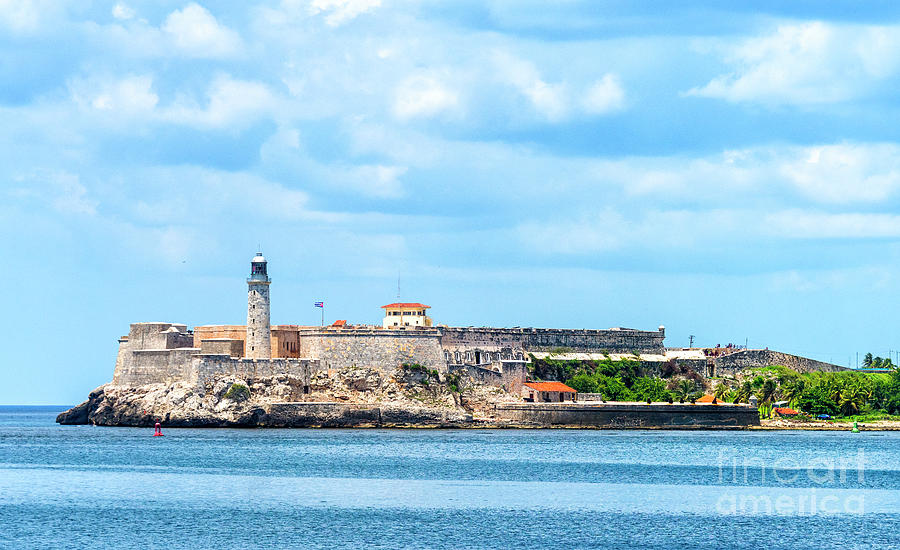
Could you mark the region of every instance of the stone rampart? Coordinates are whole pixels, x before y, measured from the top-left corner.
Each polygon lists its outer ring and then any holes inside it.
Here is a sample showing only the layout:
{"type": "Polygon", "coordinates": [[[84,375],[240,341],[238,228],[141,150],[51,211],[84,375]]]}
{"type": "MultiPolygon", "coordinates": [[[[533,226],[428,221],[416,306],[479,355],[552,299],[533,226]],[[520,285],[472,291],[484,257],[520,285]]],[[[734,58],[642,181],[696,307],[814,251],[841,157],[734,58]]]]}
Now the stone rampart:
{"type": "Polygon", "coordinates": [[[603,351],[611,353],[664,353],[665,349],[663,343],[665,332],[661,327],[659,331],[642,331],[630,329],[610,329],[604,330],[582,329],[499,328],[479,327],[440,327],[442,348],[454,356],[455,352],[476,349],[494,352],[498,352],[506,348],[516,351],[547,351],[559,348],[565,348],[576,352],[603,351]]]}
{"type": "Polygon", "coordinates": [[[113,377],[113,384],[121,386],[138,386],[147,384],[160,383],[170,384],[179,381],[189,380],[192,376],[191,367],[191,358],[201,350],[194,348],[181,348],[179,349],[151,349],[127,351],[124,353],[129,356],[128,360],[118,364],[113,377]]]}
{"type": "Polygon", "coordinates": [[[240,358],[233,358],[227,355],[197,355],[192,358],[191,364],[190,381],[200,384],[204,384],[224,375],[229,375],[248,380],[281,376],[288,376],[302,380],[304,385],[309,385],[310,376],[320,369],[320,363],[315,360],[288,358],[256,359],[240,358]]]}
{"type": "Polygon", "coordinates": [[[497,404],[494,409],[496,416],[507,421],[543,427],[587,427],[621,429],[626,428],[640,429],[655,428],[677,429],[700,428],[735,429],[761,424],[756,407],[740,405],[606,403],[576,404],[527,404],[497,404]]]}
{"type": "MultiPolygon", "coordinates": [[[[170,349],[169,344],[176,341],[172,334],[187,333],[187,326],[183,324],[152,322],[131,323],[128,338],[132,350],[163,349],[170,349]],[[179,332],[173,333],[165,332],[173,326],[179,332]]],[[[190,343],[183,347],[191,347],[190,343]]]]}
{"type": "Polygon", "coordinates": [[[239,358],[243,357],[244,344],[243,340],[224,338],[212,338],[201,340],[200,350],[203,355],[225,355],[239,358]]]}
{"type": "Polygon", "coordinates": [[[715,358],[715,376],[732,375],[745,369],[781,365],[800,372],[811,372],[815,371],[834,372],[849,370],[848,368],[807,358],[771,350],[744,350],[715,358]]]}
{"type": "Polygon", "coordinates": [[[379,329],[349,329],[345,330],[305,331],[300,339],[300,356],[318,359],[324,369],[339,369],[349,367],[370,367],[389,373],[404,363],[417,363],[428,368],[445,372],[448,367],[441,350],[439,331],[431,329],[399,330],[379,329]]]}

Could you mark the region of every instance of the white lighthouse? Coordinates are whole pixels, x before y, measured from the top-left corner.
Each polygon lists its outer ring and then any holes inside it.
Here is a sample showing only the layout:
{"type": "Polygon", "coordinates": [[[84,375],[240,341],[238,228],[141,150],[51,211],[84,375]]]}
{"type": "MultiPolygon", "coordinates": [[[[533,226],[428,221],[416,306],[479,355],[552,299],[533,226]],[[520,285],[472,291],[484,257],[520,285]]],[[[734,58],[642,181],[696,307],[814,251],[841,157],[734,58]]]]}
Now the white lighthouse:
{"type": "Polygon", "coordinates": [[[247,358],[256,359],[269,359],[271,355],[270,304],[269,286],[271,282],[267,275],[267,262],[260,252],[251,260],[251,273],[248,279],[248,302],[247,331],[244,354],[247,358]]]}

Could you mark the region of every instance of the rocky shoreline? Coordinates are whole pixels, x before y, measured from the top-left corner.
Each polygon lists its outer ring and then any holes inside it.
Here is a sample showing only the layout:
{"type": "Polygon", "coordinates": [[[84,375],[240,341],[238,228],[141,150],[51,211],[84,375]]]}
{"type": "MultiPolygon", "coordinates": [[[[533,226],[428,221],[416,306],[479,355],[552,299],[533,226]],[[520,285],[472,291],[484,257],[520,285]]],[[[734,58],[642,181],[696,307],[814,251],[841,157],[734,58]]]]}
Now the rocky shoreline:
{"type": "Polygon", "coordinates": [[[226,375],[202,385],[179,382],[131,387],[108,384],[93,390],[85,402],[58,415],[57,423],[108,426],[152,427],[157,421],[166,427],[281,428],[567,428],[590,429],[741,429],[760,424],[756,408],[732,405],[647,403],[524,403],[520,397],[495,386],[482,384],[468,377],[419,368],[402,367],[386,378],[376,370],[356,368],[318,374],[306,383],[284,376],[246,380],[226,375]]]}
{"type": "Polygon", "coordinates": [[[500,388],[480,384],[470,379],[452,378],[427,369],[400,367],[390,377],[383,377],[376,369],[356,368],[317,374],[307,386],[300,380],[285,376],[247,380],[225,376],[201,386],[180,382],[132,387],[107,384],[92,391],[86,401],[60,414],[56,422],[67,425],[88,424],[103,426],[153,426],[157,421],[168,427],[468,427],[490,423],[489,412],[494,403],[521,401],[500,388]]]}

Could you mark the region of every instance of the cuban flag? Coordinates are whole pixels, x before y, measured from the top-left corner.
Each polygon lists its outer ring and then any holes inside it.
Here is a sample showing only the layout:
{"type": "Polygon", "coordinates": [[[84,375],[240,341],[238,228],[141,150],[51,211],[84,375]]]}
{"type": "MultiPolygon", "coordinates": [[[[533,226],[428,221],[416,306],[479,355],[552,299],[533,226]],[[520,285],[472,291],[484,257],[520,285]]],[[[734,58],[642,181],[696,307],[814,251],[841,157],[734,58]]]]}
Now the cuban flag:
{"type": "Polygon", "coordinates": [[[320,308],[324,308],[324,302],[322,301],[317,301],[319,302],[314,302],[314,307],[320,308]]]}

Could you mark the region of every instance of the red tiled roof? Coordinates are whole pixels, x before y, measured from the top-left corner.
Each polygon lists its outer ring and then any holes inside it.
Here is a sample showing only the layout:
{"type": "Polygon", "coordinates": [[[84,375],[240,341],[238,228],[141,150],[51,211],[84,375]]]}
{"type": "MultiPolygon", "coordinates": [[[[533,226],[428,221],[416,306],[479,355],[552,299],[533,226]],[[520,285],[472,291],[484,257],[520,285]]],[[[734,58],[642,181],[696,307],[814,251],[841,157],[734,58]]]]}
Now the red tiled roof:
{"type": "MultiPolygon", "coordinates": [[[[700,398],[695,401],[697,403],[711,403],[716,399],[714,395],[706,394],[700,398]]],[[[718,399],[717,402],[718,404],[718,399]]]]}
{"type": "Polygon", "coordinates": [[[551,391],[556,392],[567,392],[576,393],[576,390],[560,382],[554,382],[526,382],[524,385],[537,391],[542,391],[547,392],[551,391]]]}
{"type": "Polygon", "coordinates": [[[386,305],[380,307],[383,308],[416,308],[420,309],[423,308],[427,309],[431,307],[420,303],[393,303],[386,305]]]}
{"type": "Polygon", "coordinates": [[[342,327],[347,325],[347,321],[345,320],[336,320],[333,324],[332,326],[335,327],[342,327]]]}
{"type": "Polygon", "coordinates": [[[789,416],[801,414],[799,412],[793,409],[789,408],[784,408],[778,407],[773,409],[776,414],[782,415],[786,415],[789,416]]]}

